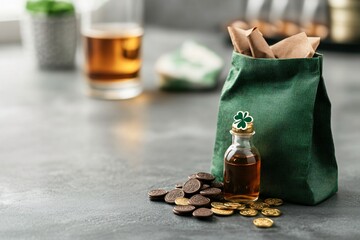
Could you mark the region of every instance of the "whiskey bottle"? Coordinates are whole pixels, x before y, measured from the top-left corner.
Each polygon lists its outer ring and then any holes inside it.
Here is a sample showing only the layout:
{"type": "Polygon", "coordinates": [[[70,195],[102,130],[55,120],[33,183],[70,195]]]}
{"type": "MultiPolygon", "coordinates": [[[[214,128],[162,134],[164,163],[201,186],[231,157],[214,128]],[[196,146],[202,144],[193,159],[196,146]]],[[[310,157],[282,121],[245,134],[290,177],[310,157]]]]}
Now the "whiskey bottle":
{"type": "Polygon", "coordinates": [[[244,202],[255,201],[259,198],[260,180],[260,172],[261,160],[259,152],[252,143],[251,138],[255,133],[252,118],[247,112],[240,112],[234,117],[235,121],[230,132],[232,136],[232,143],[227,150],[224,157],[224,196],[225,200],[235,202],[244,202]],[[243,122],[239,124],[242,120],[243,122]]]}

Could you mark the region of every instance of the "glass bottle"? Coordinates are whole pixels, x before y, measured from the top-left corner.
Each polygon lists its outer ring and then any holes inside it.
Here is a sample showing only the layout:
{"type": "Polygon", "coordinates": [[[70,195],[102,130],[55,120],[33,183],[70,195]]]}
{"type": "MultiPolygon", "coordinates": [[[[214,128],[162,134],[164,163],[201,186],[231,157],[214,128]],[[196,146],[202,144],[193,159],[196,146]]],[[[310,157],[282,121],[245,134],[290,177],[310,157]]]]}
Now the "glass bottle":
{"type": "Polygon", "coordinates": [[[259,152],[252,143],[251,138],[255,133],[252,121],[251,122],[247,124],[246,129],[241,129],[237,128],[235,123],[233,124],[230,132],[232,135],[232,143],[227,150],[224,157],[224,196],[225,200],[235,202],[244,202],[255,201],[259,198],[260,182],[260,171],[261,161],[259,152]]]}

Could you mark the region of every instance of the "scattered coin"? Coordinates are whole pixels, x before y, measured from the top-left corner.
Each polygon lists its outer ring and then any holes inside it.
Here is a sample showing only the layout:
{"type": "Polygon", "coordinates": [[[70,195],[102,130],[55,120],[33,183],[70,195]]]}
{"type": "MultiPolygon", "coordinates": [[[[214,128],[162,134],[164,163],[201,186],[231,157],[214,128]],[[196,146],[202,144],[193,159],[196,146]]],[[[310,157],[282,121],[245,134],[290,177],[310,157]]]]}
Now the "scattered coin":
{"type": "Polygon", "coordinates": [[[200,181],[197,179],[190,179],[185,183],[184,183],[183,187],[183,191],[187,194],[193,194],[199,191],[202,185],[200,181]]]}
{"type": "Polygon", "coordinates": [[[190,175],[189,174],[188,179],[190,179],[196,178],[196,173],[190,175]]]}
{"type": "Polygon", "coordinates": [[[203,181],[210,182],[214,180],[215,180],[215,178],[212,174],[203,172],[199,172],[196,174],[196,178],[203,181]]]}
{"type": "Polygon", "coordinates": [[[250,217],[256,216],[260,210],[262,215],[266,217],[256,218],[253,222],[257,227],[271,227],[275,223],[267,217],[276,217],[282,214],[280,210],[275,208],[270,208],[270,206],[279,206],[283,204],[283,200],[278,198],[268,198],[263,201],[260,200],[253,202],[234,201],[230,199],[224,199],[222,192],[224,185],[222,182],[217,182],[212,174],[204,172],[199,172],[194,174],[189,175],[187,182],[177,183],[174,190],[168,191],[161,189],[154,189],[148,192],[148,196],[151,201],[165,201],[167,203],[176,205],[173,209],[174,214],[181,215],[189,215],[192,213],[193,216],[199,218],[206,218],[210,217],[214,214],[224,216],[232,215],[235,210],[239,210],[240,215],[250,217]],[[211,204],[211,210],[209,208],[211,204]]]}
{"type": "Polygon", "coordinates": [[[173,204],[175,203],[175,199],[180,197],[184,197],[185,195],[184,191],[180,189],[174,189],[170,191],[165,195],[165,202],[170,203],[168,204],[173,204]]]}
{"type": "Polygon", "coordinates": [[[197,194],[193,196],[189,199],[189,204],[197,207],[202,207],[208,205],[210,203],[210,199],[199,194],[197,194]]]}
{"type": "Polygon", "coordinates": [[[242,210],[246,208],[246,205],[244,204],[242,204],[238,206],[237,209],[238,210],[242,210]]]}
{"type": "Polygon", "coordinates": [[[269,208],[269,205],[263,202],[258,201],[256,202],[251,202],[249,205],[250,208],[258,210],[262,210],[264,208],[269,208]]]}
{"type": "Polygon", "coordinates": [[[272,220],[268,218],[257,218],[253,220],[253,222],[256,227],[263,228],[268,228],[272,227],[274,223],[273,220],[272,220]]]}
{"type": "Polygon", "coordinates": [[[184,197],[180,197],[175,199],[175,204],[180,206],[184,206],[189,205],[189,199],[184,197]]]}
{"type": "Polygon", "coordinates": [[[271,206],[279,206],[283,204],[283,200],[278,198],[268,198],[264,200],[265,203],[271,206]]]}
{"type": "Polygon", "coordinates": [[[168,192],[166,190],[162,189],[154,189],[148,192],[148,197],[149,195],[150,200],[163,200],[165,196],[168,192]]]}
{"type": "Polygon", "coordinates": [[[190,205],[186,205],[188,206],[176,206],[173,208],[173,212],[178,215],[186,215],[192,213],[195,209],[195,207],[190,205]]]}
{"type": "Polygon", "coordinates": [[[221,190],[224,186],[223,182],[212,182],[211,185],[211,187],[220,188],[221,190]]]}
{"type": "Polygon", "coordinates": [[[214,196],[213,195],[212,200],[218,202],[222,202],[226,201],[224,198],[223,194],[218,194],[220,195],[214,196]]]}
{"type": "Polygon", "coordinates": [[[227,202],[223,204],[225,205],[224,206],[228,208],[229,209],[237,210],[241,210],[246,208],[246,205],[244,204],[232,202],[227,202]]]}
{"type": "Polygon", "coordinates": [[[208,188],[204,190],[200,191],[200,194],[204,196],[211,197],[219,195],[222,192],[221,189],[217,188],[210,187],[212,188],[208,188]]]}
{"type": "Polygon", "coordinates": [[[248,208],[246,208],[239,211],[240,215],[248,217],[252,217],[257,215],[258,213],[258,211],[254,209],[248,208]]]}
{"type": "Polygon", "coordinates": [[[210,188],[210,185],[206,184],[203,184],[200,190],[204,190],[210,188]]]}
{"type": "Polygon", "coordinates": [[[223,204],[228,207],[234,207],[234,209],[235,209],[240,206],[244,205],[243,204],[234,202],[227,202],[223,204]]]}
{"type": "Polygon", "coordinates": [[[192,214],[194,217],[201,218],[208,218],[212,216],[213,216],[213,214],[212,210],[211,210],[207,208],[199,208],[195,210],[192,214]]]}
{"type": "Polygon", "coordinates": [[[211,202],[211,206],[214,208],[219,209],[225,209],[226,210],[227,209],[225,205],[224,207],[224,203],[220,202],[211,202]]]}
{"type": "Polygon", "coordinates": [[[261,213],[265,216],[272,217],[276,217],[281,215],[281,211],[279,209],[271,208],[266,208],[262,209],[261,213]]]}
{"type": "Polygon", "coordinates": [[[214,214],[218,215],[227,216],[232,215],[234,212],[234,210],[228,210],[215,208],[211,208],[211,210],[214,214]]]}

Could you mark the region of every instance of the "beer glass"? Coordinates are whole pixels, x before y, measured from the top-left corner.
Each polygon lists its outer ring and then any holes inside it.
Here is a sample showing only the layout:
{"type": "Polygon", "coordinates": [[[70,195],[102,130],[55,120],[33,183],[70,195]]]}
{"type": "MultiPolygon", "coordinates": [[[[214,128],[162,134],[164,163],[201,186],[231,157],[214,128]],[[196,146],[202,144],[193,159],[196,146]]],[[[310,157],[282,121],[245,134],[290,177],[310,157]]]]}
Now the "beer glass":
{"type": "Polygon", "coordinates": [[[142,87],[140,79],[141,61],[141,48],[143,32],[142,20],[143,14],[143,0],[103,0],[95,3],[98,5],[92,8],[91,11],[84,12],[82,19],[82,31],[85,58],[84,61],[85,74],[87,75],[88,91],[91,96],[104,99],[126,99],[135,97],[142,92],[142,87]]]}

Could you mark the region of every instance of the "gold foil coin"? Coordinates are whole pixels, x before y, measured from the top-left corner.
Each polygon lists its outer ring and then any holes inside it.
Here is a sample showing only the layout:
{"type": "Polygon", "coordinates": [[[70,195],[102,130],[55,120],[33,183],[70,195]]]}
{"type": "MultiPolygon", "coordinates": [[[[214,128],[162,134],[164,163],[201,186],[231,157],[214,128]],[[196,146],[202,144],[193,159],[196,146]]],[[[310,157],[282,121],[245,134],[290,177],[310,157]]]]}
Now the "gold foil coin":
{"type": "Polygon", "coordinates": [[[240,210],[244,209],[246,207],[245,204],[238,203],[232,202],[228,202],[224,203],[224,205],[227,209],[240,210]]]}
{"type": "Polygon", "coordinates": [[[265,203],[271,206],[279,206],[283,204],[283,200],[278,198],[268,198],[264,200],[265,203]]]}
{"type": "Polygon", "coordinates": [[[265,216],[272,217],[276,217],[281,215],[281,211],[279,209],[271,208],[266,208],[262,209],[261,213],[265,216]]]}
{"type": "Polygon", "coordinates": [[[214,208],[219,209],[227,209],[225,205],[224,207],[224,203],[220,202],[211,202],[211,206],[214,208]]]}
{"type": "Polygon", "coordinates": [[[257,215],[258,213],[258,211],[254,209],[248,208],[246,208],[239,211],[240,215],[248,217],[252,217],[257,215]]]}
{"type": "Polygon", "coordinates": [[[249,207],[253,209],[260,210],[262,210],[264,208],[268,208],[269,206],[269,205],[263,202],[253,202],[249,204],[249,207]]]}
{"type": "Polygon", "coordinates": [[[237,210],[242,210],[246,208],[246,205],[244,204],[240,204],[237,208],[237,210]]]}
{"type": "Polygon", "coordinates": [[[179,206],[185,206],[189,205],[189,199],[184,197],[180,197],[175,199],[175,204],[179,206]]]}
{"type": "Polygon", "coordinates": [[[211,208],[212,212],[217,215],[228,216],[233,214],[234,212],[234,210],[227,210],[223,209],[211,208]]]}
{"type": "Polygon", "coordinates": [[[257,218],[255,219],[254,219],[253,223],[256,227],[263,228],[268,228],[272,227],[274,223],[273,220],[272,220],[268,218],[257,218]]]}

